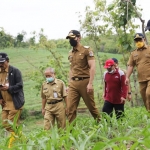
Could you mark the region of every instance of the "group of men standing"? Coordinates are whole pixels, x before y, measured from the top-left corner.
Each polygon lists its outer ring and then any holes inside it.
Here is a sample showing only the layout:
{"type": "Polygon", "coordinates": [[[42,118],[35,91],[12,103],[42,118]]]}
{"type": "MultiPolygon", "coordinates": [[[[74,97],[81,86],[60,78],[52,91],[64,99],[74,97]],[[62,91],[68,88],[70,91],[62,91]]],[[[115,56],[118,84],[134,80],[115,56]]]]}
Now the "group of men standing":
{"type": "MultiPolygon", "coordinates": [[[[81,39],[80,31],[75,30],[71,30],[65,39],[69,39],[69,42],[73,49],[69,51],[68,59],[70,63],[69,80],[67,92],[65,85],[63,81],[55,77],[55,69],[50,67],[46,69],[44,73],[46,80],[43,82],[41,90],[42,104],[42,113],[44,117],[44,129],[49,130],[54,125],[56,119],[58,127],[65,128],[66,124],[66,114],[68,119],[69,123],[72,123],[75,119],[77,115],[77,108],[79,104],[80,98],[82,98],[94,119],[98,122],[100,122],[100,114],[96,106],[94,99],[94,91],[93,84],[95,72],[95,58],[93,52],[89,46],[84,46],[80,43],[81,39]]],[[[117,120],[124,114],[124,106],[126,99],[131,100],[131,91],[129,81],[130,76],[135,66],[137,67],[139,86],[140,84],[140,90],[144,104],[147,110],[150,111],[150,47],[146,45],[144,36],[140,33],[136,33],[134,37],[134,41],[137,48],[133,51],[131,53],[128,63],[128,67],[126,73],[117,66],[118,62],[117,58],[107,59],[103,68],[107,69],[104,73],[104,92],[103,96],[104,100],[104,104],[102,110],[104,112],[111,116],[114,108],[115,110],[117,120]]],[[[12,144],[13,138],[15,133],[9,125],[8,120],[13,121],[16,114],[18,114],[18,120],[20,115],[22,108],[24,104],[23,83],[21,73],[18,69],[10,65],[9,64],[9,56],[5,53],[0,53],[0,96],[0,103],[2,107],[2,116],[3,126],[13,135],[10,139],[8,147],[10,148],[12,144]]]]}
{"type": "MultiPolygon", "coordinates": [[[[66,112],[69,123],[71,123],[76,118],[77,112],[77,108],[79,104],[80,98],[82,98],[85,104],[89,110],[94,119],[98,122],[100,121],[100,114],[96,106],[94,99],[94,92],[93,83],[95,72],[95,58],[93,52],[89,46],[84,46],[80,43],[81,37],[80,32],[76,30],[71,30],[65,39],[69,39],[69,42],[73,49],[69,51],[68,59],[70,63],[69,80],[69,86],[67,90],[69,92],[65,94],[65,84],[61,81],[63,85],[59,86],[56,78],[52,81],[49,82],[47,77],[46,79],[47,81],[43,83],[41,92],[42,98],[42,103],[44,100],[44,104],[41,108],[47,111],[43,113],[44,117],[44,129],[50,129],[51,125],[54,125],[54,119],[56,119],[59,127],[65,128],[64,122],[67,120],[65,114],[66,112]],[[63,107],[63,117],[59,118],[57,113],[62,113],[59,109],[54,110],[52,109],[47,109],[47,107],[51,107],[58,108],[60,105],[63,107]],[[63,104],[62,105],[64,97],[66,104],[66,111],[63,104]],[[48,89],[47,86],[51,86],[51,92],[48,93],[48,89]],[[55,91],[57,86],[57,92],[55,91]]],[[[114,108],[115,110],[117,120],[124,115],[124,106],[126,99],[131,100],[131,90],[129,82],[129,78],[135,66],[141,71],[138,70],[138,77],[140,85],[140,90],[146,109],[149,111],[150,100],[149,81],[150,76],[146,69],[150,62],[148,58],[150,54],[150,49],[145,43],[145,39],[142,33],[137,33],[134,37],[134,41],[137,48],[131,53],[128,63],[128,67],[126,72],[117,67],[118,59],[114,58],[106,60],[104,68],[108,69],[104,74],[104,92],[103,96],[104,100],[104,104],[102,110],[104,112],[111,116],[114,108]],[[145,66],[142,68],[143,64],[145,66]],[[140,79],[142,76],[142,80],[140,79]]],[[[49,73],[53,73],[50,70],[53,68],[49,69],[49,73]]]]}

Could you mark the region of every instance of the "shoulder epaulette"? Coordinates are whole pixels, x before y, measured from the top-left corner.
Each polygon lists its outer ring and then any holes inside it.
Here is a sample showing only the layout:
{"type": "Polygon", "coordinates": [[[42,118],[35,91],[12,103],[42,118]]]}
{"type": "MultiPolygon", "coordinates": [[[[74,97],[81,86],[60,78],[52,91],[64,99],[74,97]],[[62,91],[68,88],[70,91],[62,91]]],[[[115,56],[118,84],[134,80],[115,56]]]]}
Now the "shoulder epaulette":
{"type": "Polygon", "coordinates": [[[87,49],[91,47],[89,46],[82,46],[87,49]]]}

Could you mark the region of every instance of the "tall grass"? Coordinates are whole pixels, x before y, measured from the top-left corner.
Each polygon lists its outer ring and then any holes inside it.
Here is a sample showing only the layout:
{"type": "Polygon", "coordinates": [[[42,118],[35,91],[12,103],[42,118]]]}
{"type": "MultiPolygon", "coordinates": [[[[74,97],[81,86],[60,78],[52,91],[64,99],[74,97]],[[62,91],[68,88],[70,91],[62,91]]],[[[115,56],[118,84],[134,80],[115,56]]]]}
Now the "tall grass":
{"type": "MultiPolygon", "coordinates": [[[[42,130],[44,128],[38,127],[33,131],[28,132],[24,132],[24,127],[18,128],[23,132],[24,136],[20,136],[14,145],[12,149],[15,150],[73,150],[128,150],[126,149],[135,150],[146,150],[150,149],[150,143],[149,145],[150,137],[150,115],[144,108],[138,107],[140,108],[126,109],[125,112],[125,117],[120,120],[116,120],[114,115],[111,119],[108,115],[102,114],[102,118],[100,123],[96,123],[92,117],[82,115],[81,117],[79,114],[76,120],[73,124],[67,126],[65,130],[60,129],[58,130],[55,125],[52,129],[48,131],[42,130]]],[[[7,149],[6,143],[8,142],[8,138],[0,138],[0,149],[7,149]]]]}

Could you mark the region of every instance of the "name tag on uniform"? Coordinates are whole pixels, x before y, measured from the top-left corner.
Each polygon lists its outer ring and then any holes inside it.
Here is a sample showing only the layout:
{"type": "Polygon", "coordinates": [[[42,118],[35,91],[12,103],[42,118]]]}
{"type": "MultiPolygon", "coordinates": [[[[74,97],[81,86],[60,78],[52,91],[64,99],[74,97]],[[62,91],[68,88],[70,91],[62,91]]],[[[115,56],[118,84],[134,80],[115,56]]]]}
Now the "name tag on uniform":
{"type": "Polygon", "coordinates": [[[55,90],[53,93],[54,98],[58,98],[57,92],[55,90]]]}

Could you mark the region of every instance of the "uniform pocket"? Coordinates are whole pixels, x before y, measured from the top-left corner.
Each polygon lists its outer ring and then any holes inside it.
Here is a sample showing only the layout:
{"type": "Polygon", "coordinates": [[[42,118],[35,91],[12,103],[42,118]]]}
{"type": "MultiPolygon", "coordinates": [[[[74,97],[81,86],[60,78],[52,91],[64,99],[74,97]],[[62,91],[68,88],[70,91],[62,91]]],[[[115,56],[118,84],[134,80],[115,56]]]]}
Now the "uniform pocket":
{"type": "Polygon", "coordinates": [[[46,97],[46,98],[50,97],[50,95],[48,91],[48,89],[43,89],[43,93],[46,97]]]}
{"type": "Polygon", "coordinates": [[[145,55],[146,58],[150,58],[150,54],[148,53],[146,54],[145,55]]]}
{"type": "Polygon", "coordinates": [[[77,63],[79,66],[84,67],[87,63],[84,53],[83,55],[82,53],[78,55],[80,56],[77,57],[77,63]]]}

